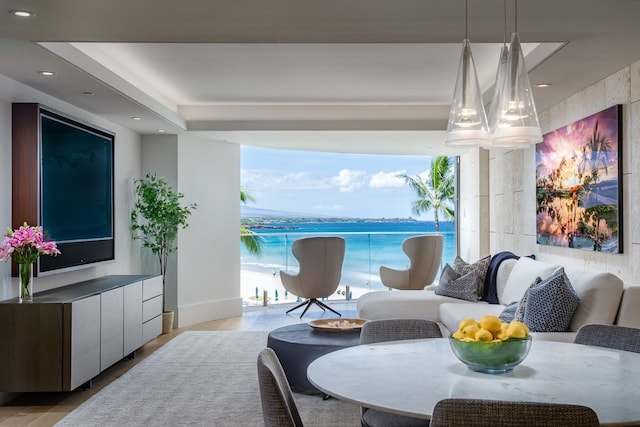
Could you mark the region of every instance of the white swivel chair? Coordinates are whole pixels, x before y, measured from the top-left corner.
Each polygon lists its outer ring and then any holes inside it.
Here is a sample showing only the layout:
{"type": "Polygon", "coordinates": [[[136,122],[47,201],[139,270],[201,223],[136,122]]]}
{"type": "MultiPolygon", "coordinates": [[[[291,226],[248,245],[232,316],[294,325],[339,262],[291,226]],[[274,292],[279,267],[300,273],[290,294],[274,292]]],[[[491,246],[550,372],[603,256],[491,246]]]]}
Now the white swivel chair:
{"type": "Polygon", "coordinates": [[[295,274],[280,271],[281,282],[288,292],[301,298],[308,299],[286,312],[288,313],[300,307],[305,306],[300,318],[305,314],[311,304],[316,304],[324,310],[327,309],[340,316],[338,312],[322,302],[318,299],[328,297],[335,292],[340,282],[345,250],[345,240],[340,237],[311,237],[295,240],[292,245],[292,252],[299,263],[299,272],[295,274]]]}
{"type": "Polygon", "coordinates": [[[433,283],[440,268],[444,244],[444,239],[443,235],[436,234],[434,235],[425,235],[410,237],[403,241],[402,248],[405,254],[409,257],[410,263],[408,268],[400,270],[384,266],[380,266],[380,277],[383,284],[387,287],[402,290],[420,290],[433,283]]]}

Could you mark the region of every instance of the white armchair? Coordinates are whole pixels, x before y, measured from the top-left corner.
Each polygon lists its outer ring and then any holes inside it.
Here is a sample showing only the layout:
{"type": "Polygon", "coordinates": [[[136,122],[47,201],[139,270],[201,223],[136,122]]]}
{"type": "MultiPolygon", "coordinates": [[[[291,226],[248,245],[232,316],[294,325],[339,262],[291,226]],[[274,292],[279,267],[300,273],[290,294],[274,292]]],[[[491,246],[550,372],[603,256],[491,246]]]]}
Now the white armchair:
{"type": "Polygon", "coordinates": [[[440,268],[444,244],[444,239],[443,235],[437,234],[432,235],[425,235],[410,237],[403,241],[402,248],[406,255],[409,257],[410,263],[407,269],[399,270],[384,266],[380,266],[380,277],[383,284],[390,288],[405,290],[421,290],[426,286],[432,284],[440,268]]]}

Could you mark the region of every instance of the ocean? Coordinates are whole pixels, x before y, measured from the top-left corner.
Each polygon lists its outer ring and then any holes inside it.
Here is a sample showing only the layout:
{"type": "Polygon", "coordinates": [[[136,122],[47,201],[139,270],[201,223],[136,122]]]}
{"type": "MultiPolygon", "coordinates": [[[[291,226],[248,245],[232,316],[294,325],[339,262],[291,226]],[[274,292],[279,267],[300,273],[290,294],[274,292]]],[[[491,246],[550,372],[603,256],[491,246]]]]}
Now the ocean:
{"type": "MultiPolygon", "coordinates": [[[[329,236],[339,236],[345,238],[346,248],[342,272],[341,287],[347,286],[375,290],[386,289],[379,280],[379,267],[383,265],[394,268],[406,268],[408,260],[401,247],[403,240],[410,236],[435,232],[434,223],[429,221],[407,221],[343,220],[332,222],[328,221],[314,222],[307,221],[293,222],[270,221],[265,225],[269,228],[251,228],[265,240],[262,256],[250,255],[242,245],[241,250],[241,269],[276,275],[281,270],[297,271],[299,265],[291,252],[291,243],[298,238],[324,235],[329,236]]],[[[445,237],[442,265],[453,262],[456,254],[455,240],[455,228],[453,222],[440,222],[440,231],[445,237]]]]}

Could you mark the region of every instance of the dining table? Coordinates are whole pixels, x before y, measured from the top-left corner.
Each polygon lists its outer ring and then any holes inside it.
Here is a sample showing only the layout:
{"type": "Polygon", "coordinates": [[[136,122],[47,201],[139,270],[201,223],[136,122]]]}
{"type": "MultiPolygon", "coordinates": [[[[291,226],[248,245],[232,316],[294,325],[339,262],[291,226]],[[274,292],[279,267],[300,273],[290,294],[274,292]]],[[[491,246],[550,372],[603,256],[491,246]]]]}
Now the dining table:
{"type": "Polygon", "coordinates": [[[356,346],[340,350],[321,356],[308,366],[307,375],[310,383],[331,397],[366,407],[401,415],[429,419],[437,402],[446,398],[461,398],[577,404],[593,408],[602,426],[640,425],[640,354],[602,347],[534,339],[527,357],[510,372],[499,374],[482,373],[471,370],[454,355],[447,338],[395,341],[356,346]]]}

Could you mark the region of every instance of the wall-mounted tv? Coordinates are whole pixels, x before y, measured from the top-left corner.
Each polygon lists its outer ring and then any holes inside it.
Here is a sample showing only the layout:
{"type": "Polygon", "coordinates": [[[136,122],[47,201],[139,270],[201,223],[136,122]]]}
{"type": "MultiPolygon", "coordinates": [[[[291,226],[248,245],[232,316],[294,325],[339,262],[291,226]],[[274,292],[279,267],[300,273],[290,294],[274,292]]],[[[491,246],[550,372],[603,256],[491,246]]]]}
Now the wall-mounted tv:
{"type": "MultiPolygon", "coordinates": [[[[37,153],[22,153],[25,159],[37,160],[37,179],[36,221],[33,220],[33,201],[29,201],[29,212],[19,213],[21,203],[16,203],[16,184],[14,190],[13,222],[36,224],[42,225],[46,240],[54,240],[62,254],[55,257],[39,257],[37,273],[57,272],[91,265],[97,263],[115,259],[114,223],[114,134],[36,104],[14,104],[13,138],[14,146],[20,139],[20,130],[16,126],[36,126],[36,144],[33,130],[27,130],[29,151],[35,149],[37,153]]],[[[14,156],[14,182],[25,174],[26,165],[16,165],[14,156]]]]}

